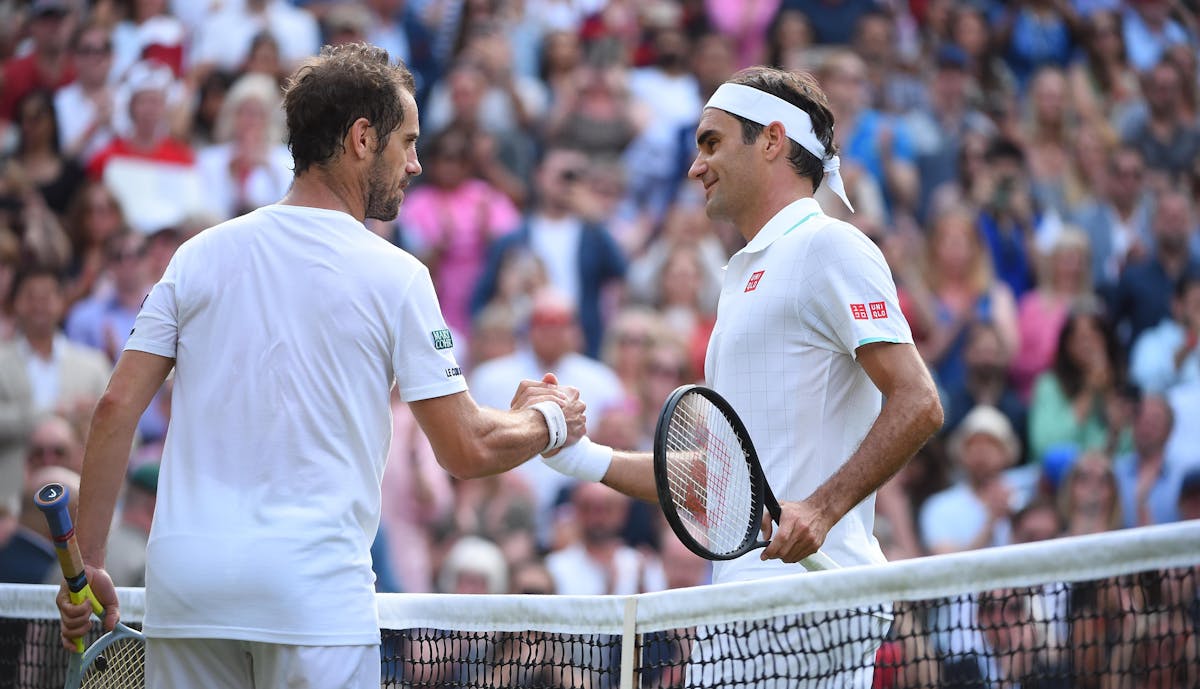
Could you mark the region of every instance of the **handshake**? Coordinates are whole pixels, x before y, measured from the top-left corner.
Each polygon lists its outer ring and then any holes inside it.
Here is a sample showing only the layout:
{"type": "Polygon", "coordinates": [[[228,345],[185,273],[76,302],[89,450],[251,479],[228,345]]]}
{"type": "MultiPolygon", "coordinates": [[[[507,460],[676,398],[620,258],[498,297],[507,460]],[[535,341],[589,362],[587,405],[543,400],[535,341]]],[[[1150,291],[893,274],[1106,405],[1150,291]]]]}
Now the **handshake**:
{"type": "Polygon", "coordinates": [[[511,410],[535,409],[543,415],[549,434],[549,442],[540,454],[547,465],[563,474],[585,481],[602,481],[611,463],[613,455],[612,448],[592,443],[586,436],[586,405],[581,399],[577,388],[559,385],[555,374],[548,373],[539,381],[524,380],[520,383],[511,403],[511,410]]]}

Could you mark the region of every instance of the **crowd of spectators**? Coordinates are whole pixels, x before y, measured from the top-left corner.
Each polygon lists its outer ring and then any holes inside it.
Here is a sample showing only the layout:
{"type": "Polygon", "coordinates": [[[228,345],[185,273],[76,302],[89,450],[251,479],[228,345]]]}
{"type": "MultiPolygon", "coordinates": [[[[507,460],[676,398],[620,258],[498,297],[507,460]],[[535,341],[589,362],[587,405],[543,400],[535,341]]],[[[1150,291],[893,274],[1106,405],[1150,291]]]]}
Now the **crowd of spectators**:
{"type": "MultiPolygon", "coordinates": [[[[729,226],[707,220],[695,183],[686,179],[699,112],[714,89],[739,68],[762,63],[814,72],[830,101],[853,215],[819,189],[825,212],[852,222],[880,246],[892,268],[916,343],[941,389],[947,420],[943,432],[879,493],[877,533],[891,560],[1016,542],[1019,520],[1037,511],[1038,539],[1200,517],[1200,168],[1200,36],[1195,2],[1184,0],[280,0],[0,0],[0,581],[53,580],[53,556],[25,499],[49,471],[71,484],[89,418],[143,299],[181,243],[207,227],[282,197],[292,177],[279,103],[286,77],[324,43],[370,41],[405,61],[416,74],[424,171],[393,222],[368,221],[368,227],[419,257],[430,269],[473,395],[483,404],[505,408],[517,381],[551,371],[584,392],[592,438],[622,448],[648,449],[661,401],[677,385],[701,380],[725,262],[744,242],[729,226]]],[[[599,485],[579,486],[534,462],[487,480],[455,481],[441,470],[406,407],[396,400],[393,444],[383,485],[384,515],[375,552],[380,590],[620,594],[704,583],[707,565],[678,548],[654,506],[630,502],[599,485]]],[[[113,554],[134,552],[152,513],[156,458],[170,423],[169,382],[141,420],[113,554]]],[[[113,567],[129,585],[142,583],[136,567],[113,567]]]]}

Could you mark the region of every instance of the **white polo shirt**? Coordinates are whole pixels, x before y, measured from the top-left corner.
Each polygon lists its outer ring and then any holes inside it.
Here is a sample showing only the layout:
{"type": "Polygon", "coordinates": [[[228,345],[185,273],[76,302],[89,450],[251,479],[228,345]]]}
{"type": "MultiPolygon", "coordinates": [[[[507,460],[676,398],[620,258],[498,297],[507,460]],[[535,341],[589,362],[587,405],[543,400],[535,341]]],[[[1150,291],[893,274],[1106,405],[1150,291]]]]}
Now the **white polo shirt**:
{"type": "MultiPolygon", "coordinates": [[[[781,501],[803,500],[835,473],[858,447],[881,409],[882,395],[855,359],[857,347],[874,342],[912,343],[911,332],[900,311],[894,282],[881,251],[854,226],[826,216],[813,198],[803,198],[783,208],[728,264],[706,360],[707,383],[729,401],[746,425],[774,494],[781,501]]],[[[853,509],[831,529],[822,550],[844,567],[885,561],[873,532],[874,494],[853,509]]],[[[735,560],[715,563],[714,582],[748,580],[797,572],[797,565],[760,561],[760,550],[735,560]]]]}
{"type": "Polygon", "coordinates": [[[427,270],[417,260],[374,234],[345,212],[274,204],[211,228],[183,245],[147,298],[126,347],[176,359],[171,419],[163,453],[156,511],[147,551],[146,634],[158,638],[215,638],[303,645],[357,645],[378,643],[379,635],[369,548],[380,517],[380,485],[391,437],[390,388],[395,380],[405,402],[442,396],[466,390],[427,270]]]}

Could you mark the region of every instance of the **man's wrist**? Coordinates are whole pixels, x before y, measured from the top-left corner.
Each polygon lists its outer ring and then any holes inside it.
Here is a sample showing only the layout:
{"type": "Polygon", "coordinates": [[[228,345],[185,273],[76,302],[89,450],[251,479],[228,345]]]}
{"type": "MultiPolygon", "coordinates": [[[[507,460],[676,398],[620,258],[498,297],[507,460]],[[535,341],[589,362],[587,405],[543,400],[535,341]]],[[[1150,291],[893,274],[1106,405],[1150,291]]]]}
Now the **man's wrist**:
{"type": "Polygon", "coordinates": [[[611,447],[595,443],[585,436],[577,442],[563,449],[551,457],[541,457],[544,463],[562,474],[585,481],[598,482],[604,478],[613,460],[614,451],[611,447]]]}
{"type": "Polygon", "coordinates": [[[568,433],[567,424],[562,409],[557,403],[547,400],[535,404],[530,407],[540,412],[546,422],[549,438],[548,445],[540,452],[545,453],[563,447],[567,441],[568,433]]]}

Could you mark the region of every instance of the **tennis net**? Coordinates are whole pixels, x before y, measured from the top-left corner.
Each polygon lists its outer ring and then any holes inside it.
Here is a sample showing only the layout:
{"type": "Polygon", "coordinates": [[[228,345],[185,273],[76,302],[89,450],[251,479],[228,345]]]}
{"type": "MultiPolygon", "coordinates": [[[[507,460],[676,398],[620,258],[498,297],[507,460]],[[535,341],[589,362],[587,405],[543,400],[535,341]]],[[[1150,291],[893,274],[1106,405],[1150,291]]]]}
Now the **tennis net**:
{"type": "MultiPolygon", "coordinates": [[[[383,679],[386,687],[527,687],[597,689],[624,687],[867,687],[1176,688],[1200,686],[1200,521],[1176,524],[760,581],[619,597],[379,594],[383,640],[383,679]]],[[[0,585],[0,687],[39,688],[60,686],[67,655],[58,646],[53,587],[0,585]]],[[[120,591],[125,622],[139,622],[144,607],[141,589],[120,591]]]]}

